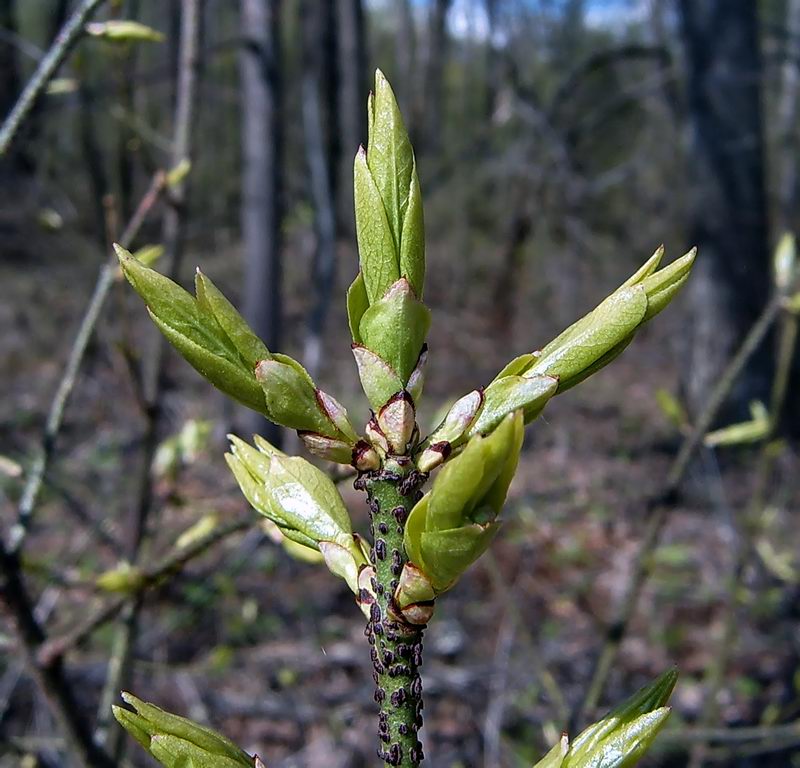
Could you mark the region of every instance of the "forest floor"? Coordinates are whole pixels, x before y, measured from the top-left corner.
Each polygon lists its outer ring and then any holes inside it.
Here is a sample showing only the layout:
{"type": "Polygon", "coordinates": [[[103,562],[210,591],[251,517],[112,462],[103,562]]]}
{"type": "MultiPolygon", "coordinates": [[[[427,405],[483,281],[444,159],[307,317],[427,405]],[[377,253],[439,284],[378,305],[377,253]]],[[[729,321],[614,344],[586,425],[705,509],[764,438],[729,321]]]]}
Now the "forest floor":
{"type": "MultiPolygon", "coordinates": [[[[680,303],[642,331],[632,348],[607,370],[553,402],[531,428],[505,515],[505,526],[492,549],[438,605],[426,636],[424,742],[430,765],[442,768],[485,765],[489,753],[505,767],[529,766],[565,726],[541,682],[540,665],[547,666],[570,707],[580,702],[605,625],[624,592],[645,525],[644,502],[662,484],[681,437],[656,404],[657,389],[677,390],[676,362],[670,339],[680,332],[680,303]]],[[[251,532],[229,539],[148,597],[141,628],[131,691],[166,708],[212,724],[275,768],[374,766],[372,683],[362,618],[345,586],[321,568],[292,561],[254,526],[251,532]]],[[[25,561],[51,632],[65,631],[106,597],[92,587],[92,575],[114,566],[119,553],[96,537],[98,525],[122,541],[131,506],[143,424],[136,405],[124,349],[139,349],[147,331],[146,314],[124,284],[115,287],[73,396],[25,561]]],[[[696,721],[704,703],[703,675],[717,654],[739,519],[752,491],[753,450],[699,454],[655,554],[656,576],[648,583],[602,703],[613,703],[673,664],[681,670],[671,731],[661,746],[674,745],[682,724],[696,721]]],[[[567,283],[538,281],[531,265],[522,268],[511,324],[491,294],[488,274],[474,254],[466,269],[433,242],[427,299],[434,311],[424,422],[447,400],[487,381],[511,357],[540,345],[620,283],[634,263],[588,268],[567,283]]],[[[22,463],[33,449],[99,262],[84,242],[42,237],[18,253],[0,256],[0,346],[4,392],[0,406],[0,453],[22,463]]],[[[796,452],[784,445],[777,466],[741,605],[732,660],[719,702],[721,722],[734,725],[794,719],[800,707],[798,660],[800,637],[794,585],[776,577],[771,558],[795,574],[800,531],[788,518],[800,499],[796,452]]],[[[207,512],[226,519],[248,513],[222,460],[226,417],[221,398],[174,355],[169,355],[164,436],[176,433],[189,418],[213,421],[210,441],[173,477],[159,477],[147,559],[169,552],[177,536],[207,512]]],[[[355,270],[354,255],[344,247],[325,345],[330,358],[319,384],[343,401],[354,418],[366,410],[358,392],[341,297],[355,270]]],[[[0,703],[0,740],[48,733],[49,720],[41,698],[23,676],[0,703]]],[[[96,705],[114,632],[107,626],[67,659],[87,711],[96,705]]],[[[295,237],[287,277],[287,353],[299,355],[309,292],[303,287],[308,245],[295,237]]],[[[192,245],[184,274],[196,263],[235,297],[235,253],[192,245]]],[[[7,529],[20,488],[19,479],[2,479],[3,523],[7,529]]],[[[366,529],[366,507],[349,482],[341,486],[358,529],[366,529]]],[[[786,750],[773,762],[720,757],[722,765],[789,765],[786,750]]],[[[0,679],[7,684],[19,670],[15,652],[0,659],[0,679]]],[[[662,750],[650,765],[685,765],[685,757],[662,750]]]]}

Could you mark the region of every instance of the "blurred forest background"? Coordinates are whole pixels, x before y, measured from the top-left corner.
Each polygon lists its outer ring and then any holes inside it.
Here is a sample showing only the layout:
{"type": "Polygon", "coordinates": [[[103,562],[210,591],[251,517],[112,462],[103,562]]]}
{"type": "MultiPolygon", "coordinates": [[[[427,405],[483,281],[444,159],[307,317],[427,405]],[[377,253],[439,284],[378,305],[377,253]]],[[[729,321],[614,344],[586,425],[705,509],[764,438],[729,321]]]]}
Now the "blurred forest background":
{"type": "MultiPolygon", "coordinates": [[[[553,404],[533,426],[494,550],[440,604],[426,638],[426,756],[435,768],[530,766],[565,728],[577,728],[673,663],[682,670],[671,720],[647,766],[800,766],[800,564],[797,364],[793,360],[798,318],[782,301],[792,289],[790,243],[772,258],[782,236],[798,227],[798,98],[800,94],[800,0],[24,0],[0,0],[0,118],[9,114],[26,82],[70,16],[88,9],[66,58],[0,158],[0,503],[4,544],[0,588],[0,767],[145,765],[109,719],[120,688],[216,727],[275,768],[374,765],[372,683],[360,616],[345,586],[273,545],[237,491],[222,458],[226,430],[246,435],[267,425],[233,409],[157,339],[144,310],[109,260],[111,241],[122,241],[188,286],[196,264],[238,303],[270,348],[293,354],[354,414],[365,413],[350,352],[343,293],[356,273],[351,161],[366,135],[366,98],[376,65],[393,83],[414,141],[425,203],[428,261],[427,302],[435,312],[423,423],[458,395],[486,383],[511,356],[535,349],[598,302],[663,242],[670,260],[697,244],[700,255],[684,295],[642,333],[617,363],[553,404]],[[113,19],[135,20],[160,33],[138,41],[111,39],[102,26],[113,19]],[[736,438],[701,439],[709,428],[745,421],[736,438]]],[[[358,524],[367,525],[361,500],[347,480],[340,486],[358,524]]]]}

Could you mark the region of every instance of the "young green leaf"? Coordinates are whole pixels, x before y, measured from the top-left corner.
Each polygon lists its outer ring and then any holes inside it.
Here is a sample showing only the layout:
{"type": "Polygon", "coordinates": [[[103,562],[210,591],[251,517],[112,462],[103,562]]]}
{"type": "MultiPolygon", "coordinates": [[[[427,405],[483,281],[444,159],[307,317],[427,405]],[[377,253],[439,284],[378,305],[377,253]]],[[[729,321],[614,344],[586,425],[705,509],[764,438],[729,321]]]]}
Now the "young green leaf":
{"type": "Polygon", "coordinates": [[[388,363],[403,383],[407,382],[419,359],[430,324],[430,311],[415,296],[407,279],[403,278],[393,284],[384,296],[378,301],[372,304],[362,317],[360,331],[365,346],[388,363]]]}
{"type": "Polygon", "coordinates": [[[366,290],[362,273],[361,274],[360,270],[347,292],[347,307],[348,321],[351,332],[352,339],[355,344],[359,344],[362,342],[359,328],[364,312],[369,308],[369,299],[366,290]]]}
{"type": "Polygon", "coordinates": [[[413,150],[392,89],[382,72],[378,69],[375,74],[375,84],[374,97],[371,103],[371,127],[366,160],[385,210],[397,252],[400,246],[404,220],[409,203],[410,191],[414,162],[413,150]]]}
{"type": "Polygon", "coordinates": [[[588,315],[577,322],[544,348],[534,364],[525,372],[524,376],[547,375],[566,380],[575,377],[632,334],[644,318],[648,305],[647,295],[643,286],[637,285],[616,291],[588,315]]]}
{"type": "Polygon", "coordinates": [[[114,42],[163,42],[164,34],[135,20],[110,20],[103,22],[93,22],[86,25],[86,32],[91,36],[114,42]]]}
{"type": "Polygon", "coordinates": [[[379,300],[400,277],[398,251],[378,188],[367,164],[366,153],[362,146],[356,156],[354,167],[354,188],[356,229],[362,274],[368,300],[372,304],[379,300]]]}
{"type": "Polygon", "coordinates": [[[556,744],[533,768],[561,768],[569,748],[568,734],[564,733],[556,744]]]}
{"type": "MultiPolygon", "coordinates": [[[[139,262],[127,250],[115,245],[124,275],[145,302],[152,319],[166,338],[189,363],[215,386],[233,398],[264,415],[268,415],[267,405],[251,364],[242,356],[234,340],[229,337],[212,312],[173,281],[139,262]]],[[[237,332],[239,337],[247,335],[258,341],[240,317],[241,326],[237,332]]],[[[234,327],[231,319],[229,327],[234,327]]]]}
{"type": "Polygon", "coordinates": [[[216,321],[230,340],[243,360],[253,369],[260,361],[271,357],[266,345],[250,328],[242,316],[207,276],[202,273],[198,267],[195,280],[197,302],[201,310],[216,321]]]}
{"type": "Polygon", "coordinates": [[[415,163],[414,162],[408,196],[408,204],[403,221],[399,251],[400,274],[408,280],[415,292],[417,298],[422,299],[424,286],[425,268],[424,219],[421,191],[415,163]]]}

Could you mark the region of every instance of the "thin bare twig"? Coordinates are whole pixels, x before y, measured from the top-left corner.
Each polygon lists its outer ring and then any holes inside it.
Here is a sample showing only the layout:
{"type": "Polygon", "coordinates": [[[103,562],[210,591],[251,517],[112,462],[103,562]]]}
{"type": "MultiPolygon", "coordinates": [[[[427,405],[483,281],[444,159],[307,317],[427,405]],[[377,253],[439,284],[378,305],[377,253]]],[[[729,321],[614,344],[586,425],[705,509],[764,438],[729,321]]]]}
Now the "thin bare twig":
{"type": "MultiPolygon", "coordinates": [[[[140,559],[146,537],[147,525],[154,503],[151,465],[158,445],[164,371],[165,343],[161,335],[153,331],[153,344],[143,382],[146,424],[139,475],[137,501],[130,526],[128,560],[135,565],[140,559]]],[[[178,76],[172,148],[172,167],[191,161],[199,69],[202,0],[182,0],[178,76]]],[[[99,706],[96,738],[101,745],[108,742],[111,753],[121,760],[125,742],[120,728],[112,729],[111,705],[129,675],[134,641],[136,637],[142,604],[141,594],[130,599],[118,629],[99,706]]],[[[177,278],[182,261],[186,227],[186,184],[182,181],[173,186],[169,206],[165,212],[163,231],[166,271],[173,279],[177,278]]]]}
{"type": "Polygon", "coordinates": [[[507,613],[516,628],[527,642],[529,656],[536,675],[555,712],[556,718],[562,723],[566,723],[569,713],[569,707],[558,683],[541,657],[538,646],[528,626],[523,620],[519,606],[518,601],[514,600],[508,585],[505,580],[493,553],[489,551],[484,554],[482,561],[489,575],[497,599],[504,602],[507,613]]]}
{"type": "MultiPolygon", "coordinates": [[[[102,266],[91,297],[74,339],[54,397],[50,405],[40,449],[30,469],[18,507],[18,520],[9,533],[9,549],[12,553],[19,551],[30,525],[32,516],[63,421],[65,409],[76,383],[77,376],[103,307],[117,274],[118,267],[115,259],[102,266]]],[[[146,218],[160,197],[165,187],[165,174],[159,170],[154,176],[149,188],[120,238],[121,244],[126,248],[134,240],[146,218]]]]}
{"type": "Polygon", "coordinates": [[[494,768],[501,764],[501,740],[505,712],[508,700],[508,683],[511,653],[517,628],[517,624],[507,609],[506,614],[497,634],[494,662],[489,687],[489,698],[484,719],[483,732],[483,760],[485,768],[494,768]]]}
{"type": "Polygon", "coordinates": [[[18,130],[53,76],[84,32],[84,25],[105,0],[83,0],[57,36],[49,50],[42,60],[0,129],[0,157],[6,154],[18,130]]]}
{"type": "Polygon", "coordinates": [[[114,763],[93,741],[88,725],[82,714],[72,688],[67,680],[61,661],[57,660],[47,666],[38,663],[37,654],[45,639],[44,630],[35,616],[33,602],[21,577],[21,566],[17,553],[9,552],[4,546],[0,546],[0,601],[9,615],[19,649],[23,655],[28,669],[48,703],[72,757],[80,768],[114,768],[114,763]]]}
{"type": "MultiPolygon", "coordinates": [[[[138,595],[160,585],[167,579],[180,572],[188,563],[204,554],[215,545],[236,534],[247,530],[254,525],[254,520],[247,518],[221,526],[206,536],[183,549],[171,553],[154,565],[142,571],[135,594],[138,595]]],[[[47,666],[52,664],[73,648],[81,644],[100,627],[115,618],[130,599],[129,596],[121,596],[110,600],[87,617],[84,621],[62,636],[50,639],[40,647],[37,658],[40,665],[47,666]]]]}
{"type": "Polygon", "coordinates": [[[686,474],[691,459],[748,361],[760,345],[781,310],[783,297],[776,295],[767,304],[718,381],[692,430],[685,437],[671,466],[664,487],[646,502],[645,506],[649,516],[647,528],[635,559],[627,590],[612,621],[607,625],[601,650],[597,658],[584,699],[575,719],[582,723],[598,704],[619,649],[628,629],[643,588],[651,573],[652,557],[675,500],[678,489],[686,474]]]}
{"type": "MultiPolygon", "coordinates": [[[[711,726],[717,719],[719,712],[718,700],[730,661],[735,650],[739,612],[739,595],[744,584],[746,570],[755,545],[755,541],[762,528],[762,518],[774,457],[771,450],[771,442],[778,428],[785,403],[795,350],[798,330],[798,316],[786,308],[781,317],[777,366],[772,389],[769,413],[769,428],[761,440],[756,469],[756,477],[752,494],[746,509],[741,516],[739,533],[734,560],[727,581],[724,622],[705,678],[706,688],[704,709],[698,722],[701,727],[711,726]]],[[[691,751],[688,768],[701,768],[710,754],[709,746],[701,740],[691,751]]]]}

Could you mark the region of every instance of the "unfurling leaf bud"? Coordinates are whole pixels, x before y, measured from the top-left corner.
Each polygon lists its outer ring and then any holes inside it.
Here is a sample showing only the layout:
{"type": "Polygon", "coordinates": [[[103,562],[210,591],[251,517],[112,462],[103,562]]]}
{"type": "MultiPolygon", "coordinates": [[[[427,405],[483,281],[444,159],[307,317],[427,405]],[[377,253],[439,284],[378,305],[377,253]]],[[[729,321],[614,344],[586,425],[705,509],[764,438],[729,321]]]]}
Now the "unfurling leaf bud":
{"type": "Polygon", "coordinates": [[[123,692],[121,697],[134,711],[118,706],[113,706],[113,713],[118,722],[165,768],[204,768],[212,766],[216,768],[253,768],[260,763],[257,757],[252,757],[238,747],[231,741],[217,732],[190,720],[167,712],[151,704],[142,701],[129,693],[123,692]]]}
{"type": "Polygon", "coordinates": [[[488,437],[476,436],[469,441],[461,454],[447,463],[435,479],[431,490],[414,506],[406,524],[404,543],[409,560],[420,570],[437,594],[451,587],[466,568],[480,556],[490,543],[498,528],[497,517],[501,509],[518,461],[524,431],[523,414],[519,411],[507,416],[488,437]]]}
{"type": "Polygon", "coordinates": [[[666,705],[677,680],[677,671],[669,670],[612,711],[604,718],[586,729],[573,740],[562,767],[567,768],[588,768],[607,762],[619,768],[628,768],[638,762],[668,718],[670,711],[666,705]]]}
{"type": "Polygon", "coordinates": [[[354,444],[348,441],[340,440],[324,436],[314,432],[306,431],[298,431],[298,435],[309,452],[325,460],[341,464],[351,464],[353,460],[353,452],[354,444]]]}
{"type": "Polygon", "coordinates": [[[418,466],[422,472],[429,472],[447,457],[442,444],[447,444],[451,446],[463,437],[476,418],[484,403],[484,395],[482,390],[474,390],[455,402],[449,410],[440,425],[424,440],[423,451],[418,460],[418,466]]]}
{"type": "Polygon", "coordinates": [[[204,276],[200,275],[197,282],[199,292],[197,300],[170,279],[138,262],[129,252],[115,244],[115,249],[125,276],[144,301],[152,318],[165,337],[192,366],[215,386],[230,396],[265,416],[269,416],[263,392],[255,378],[253,352],[258,349],[260,358],[270,358],[270,353],[239,314],[204,276]]]}
{"type": "Polygon", "coordinates": [[[412,438],[416,424],[414,403],[409,394],[404,390],[392,397],[377,413],[377,423],[381,432],[385,436],[390,452],[396,455],[405,455],[407,447],[412,438]]]}
{"type": "Polygon", "coordinates": [[[358,437],[349,422],[345,408],[328,394],[317,389],[309,375],[299,363],[283,355],[275,355],[259,362],[255,368],[255,376],[263,390],[270,419],[278,424],[297,430],[301,438],[310,451],[326,459],[343,463],[350,463],[353,447],[358,437]]]}
{"type": "Polygon", "coordinates": [[[564,331],[541,350],[519,356],[506,365],[484,392],[486,402],[465,437],[489,433],[508,412],[523,408],[525,424],[538,416],[551,396],[571,388],[604,367],[623,352],[643,324],[665,308],[688,278],[696,256],[696,248],[665,268],[657,270],[663,255],[661,246],[646,263],[592,311],[564,331]]]}
{"type": "Polygon", "coordinates": [[[354,183],[357,234],[361,270],[348,291],[347,304],[349,322],[354,343],[367,349],[386,364],[400,381],[400,386],[379,402],[372,376],[365,380],[361,359],[358,364],[363,384],[373,408],[378,409],[394,393],[404,388],[415,394],[421,393],[421,369],[416,370],[430,321],[429,312],[421,302],[425,272],[424,229],[421,195],[413,151],[393,93],[382,72],[376,72],[375,92],[368,101],[369,142],[367,149],[360,148],[355,158],[354,183]]]}
{"type": "Polygon", "coordinates": [[[670,713],[667,703],[677,679],[676,670],[670,670],[642,689],[600,721],[588,727],[570,743],[565,733],[558,743],[534,768],[596,768],[600,766],[612,766],[616,768],[630,768],[637,763],[651,745],[654,738],[664,725],[670,713]]]}
{"type": "MultiPolygon", "coordinates": [[[[288,457],[262,438],[255,436],[256,448],[231,435],[231,452],[226,455],[226,460],[249,503],[259,512],[275,524],[283,535],[294,542],[322,552],[327,561],[336,563],[337,573],[350,575],[367,562],[353,532],[350,519],[341,497],[331,479],[314,465],[299,457],[288,457]],[[323,548],[322,543],[334,544],[353,561],[348,569],[342,565],[343,554],[329,547],[323,548]]],[[[347,582],[355,591],[355,581],[347,582]]]]}

